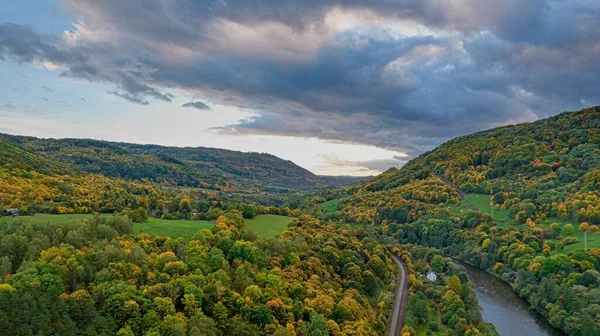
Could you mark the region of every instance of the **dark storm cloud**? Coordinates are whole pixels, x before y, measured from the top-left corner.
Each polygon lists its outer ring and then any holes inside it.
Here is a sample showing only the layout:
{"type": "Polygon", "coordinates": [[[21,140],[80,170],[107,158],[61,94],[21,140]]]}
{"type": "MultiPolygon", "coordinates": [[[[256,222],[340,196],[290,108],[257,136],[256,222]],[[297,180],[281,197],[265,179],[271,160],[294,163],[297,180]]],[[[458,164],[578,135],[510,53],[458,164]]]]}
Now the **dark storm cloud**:
{"type": "MultiPolygon", "coordinates": [[[[369,144],[406,151],[413,156],[451,137],[504,124],[527,121],[600,102],[600,5],[599,1],[497,0],[455,0],[451,1],[423,0],[342,1],[338,0],[239,0],[235,1],[147,0],[62,0],[85,24],[66,37],[40,35],[31,28],[8,23],[0,24],[0,58],[12,58],[22,62],[51,62],[62,66],[63,75],[116,85],[112,93],[137,104],[148,104],[153,100],[171,101],[174,97],[165,90],[178,89],[199,93],[217,103],[234,105],[255,110],[258,116],[218,130],[242,134],[281,134],[369,144]],[[379,20],[375,27],[332,31],[330,14],[333,10],[345,13],[365,13],[379,20]],[[414,29],[417,33],[394,32],[393,24],[414,29]]],[[[208,106],[201,102],[189,102],[182,106],[204,109],[208,106]]],[[[393,162],[383,162],[380,168],[393,162]]]]}
{"type": "Polygon", "coordinates": [[[185,103],[181,106],[183,107],[187,107],[194,108],[201,110],[210,110],[211,108],[207,105],[204,103],[200,101],[192,101],[185,103]]]}
{"type": "Polygon", "coordinates": [[[584,8],[588,14],[590,8],[597,10],[593,1],[575,1],[571,5],[558,1],[536,0],[491,0],[487,1],[471,0],[440,1],[434,0],[388,0],[374,1],[352,0],[221,0],[213,1],[179,0],[164,1],[160,0],[105,0],[101,1],[89,0],[62,0],[72,9],[90,19],[115,26],[120,30],[131,31],[151,39],[192,42],[197,41],[197,37],[207,35],[207,24],[216,19],[224,19],[249,25],[269,21],[279,22],[300,31],[313,24],[321,24],[328,12],[334,7],[342,10],[369,11],[393,19],[410,19],[432,27],[467,32],[485,30],[493,30],[505,36],[515,39],[540,39],[538,32],[558,27],[561,23],[549,24],[557,20],[552,15],[556,13],[560,15],[582,16],[584,8]],[[534,29],[530,33],[522,29],[534,29]]]}
{"type": "Polygon", "coordinates": [[[71,47],[64,40],[54,36],[41,35],[31,28],[9,23],[0,23],[0,59],[10,57],[20,62],[49,62],[55,64],[63,65],[67,68],[60,76],[74,77],[93,81],[108,82],[114,84],[127,94],[111,92],[133,102],[141,103],[145,101],[144,97],[149,96],[153,98],[170,102],[173,96],[145,83],[148,78],[148,70],[142,66],[131,66],[131,60],[118,58],[119,53],[111,46],[101,43],[71,47]]]}

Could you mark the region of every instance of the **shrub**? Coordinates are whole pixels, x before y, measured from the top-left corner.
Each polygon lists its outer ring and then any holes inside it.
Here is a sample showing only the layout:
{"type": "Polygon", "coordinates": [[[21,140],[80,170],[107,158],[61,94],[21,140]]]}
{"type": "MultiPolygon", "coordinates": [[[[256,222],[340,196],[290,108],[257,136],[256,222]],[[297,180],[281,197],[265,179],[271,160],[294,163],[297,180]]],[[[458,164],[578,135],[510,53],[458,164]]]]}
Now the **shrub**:
{"type": "Polygon", "coordinates": [[[437,322],[433,321],[429,321],[428,324],[428,329],[433,331],[437,331],[439,330],[439,326],[437,322]]]}
{"type": "Polygon", "coordinates": [[[567,237],[562,240],[562,242],[565,246],[577,243],[578,241],[579,240],[575,237],[571,236],[572,237],[567,237]]]}

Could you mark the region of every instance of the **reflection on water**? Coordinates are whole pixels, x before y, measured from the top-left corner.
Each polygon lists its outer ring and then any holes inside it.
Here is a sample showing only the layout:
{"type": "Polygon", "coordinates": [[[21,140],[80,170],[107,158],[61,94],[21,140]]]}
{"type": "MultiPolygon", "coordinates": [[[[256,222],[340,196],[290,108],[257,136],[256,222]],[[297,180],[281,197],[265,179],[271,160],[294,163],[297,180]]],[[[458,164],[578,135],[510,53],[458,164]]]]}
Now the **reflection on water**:
{"type": "Polygon", "coordinates": [[[543,317],[534,311],[529,309],[528,303],[517,295],[508,284],[484,271],[463,263],[459,263],[465,267],[470,280],[476,288],[476,293],[484,320],[494,324],[500,335],[505,336],[558,336],[564,334],[550,325],[543,317]]]}

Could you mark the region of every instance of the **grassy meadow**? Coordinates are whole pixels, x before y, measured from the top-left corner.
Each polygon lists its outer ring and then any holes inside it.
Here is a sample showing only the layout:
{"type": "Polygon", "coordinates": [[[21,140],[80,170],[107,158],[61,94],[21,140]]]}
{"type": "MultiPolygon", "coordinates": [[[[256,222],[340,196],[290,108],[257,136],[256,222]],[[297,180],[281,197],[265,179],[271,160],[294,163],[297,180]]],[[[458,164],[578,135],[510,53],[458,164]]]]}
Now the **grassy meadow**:
{"type": "MultiPolygon", "coordinates": [[[[452,213],[458,214],[469,210],[480,211],[492,215],[492,210],[490,205],[490,201],[493,195],[479,194],[467,194],[461,202],[457,204],[452,204],[449,206],[452,213]]],[[[505,209],[494,209],[493,214],[493,218],[496,223],[500,226],[505,225],[510,223],[508,216],[508,211],[505,209]]]]}
{"type": "MultiPolygon", "coordinates": [[[[209,221],[189,220],[171,220],[151,218],[147,221],[142,223],[133,223],[134,233],[138,234],[143,232],[147,234],[189,239],[197,232],[203,229],[209,229],[214,226],[214,222],[209,221]]],[[[287,228],[292,219],[291,217],[272,215],[259,215],[252,219],[244,219],[245,229],[254,231],[257,235],[263,238],[270,238],[275,236],[287,228]]],[[[68,222],[68,221],[93,218],[92,214],[64,214],[60,215],[44,214],[38,214],[34,216],[6,217],[0,217],[0,224],[10,222],[21,219],[52,223],[68,222]]],[[[102,215],[107,217],[111,215],[102,215]]]]}
{"type": "Polygon", "coordinates": [[[288,225],[293,219],[290,217],[275,215],[259,215],[252,219],[244,219],[245,230],[251,230],[258,234],[261,238],[271,238],[277,235],[286,229],[288,225]]]}
{"type": "MultiPolygon", "coordinates": [[[[567,224],[572,224],[574,228],[574,233],[570,235],[562,234],[559,239],[554,239],[555,242],[561,242],[564,238],[572,236],[578,239],[578,243],[567,245],[562,249],[558,250],[553,250],[551,254],[563,253],[567,253],[574,250],[583,249],[585,245],[584,240],[584,233],[579,230],[579,223],[572,220],[566,220],[555,218],[548,218],[538,225],[546,229],[550,229],[550,223],[556,223],[563,227],[567,224]]],[[[458,204],[451,204],[449,207],[452,213],[458,214],[470,210],[477,210],[492,215],[491,208],[489,204],[492,196],[483,194],[466,194],[464,199],[458,204]]],[[[525,230],[530,229],[522,224],[518,224],[509,219],[507,209],[494,209],[493,218],[496,226],[501,227],[507,227],[512,226],[518,229],[525,230]]],[[[587,248],[600,248],[600,234],[587,234],[587,248]]]]}
{"type": "Polygon", "coordinates": [[[337,199],[333,199],[319,204],[319,208],[324,211],[325,214],[332,213],[334,213],[338,211],[338,207],[339,203],[345,200],[347,198],[339,198],[337,199]]]}
{"type": "Polygon", "coordinates": [[[149,218],[147,222],[139,223],[134,223],[134,234],[142,233],[146,233],[150,235],[166,236],[174,238],[184,238],[188,239],[193,237],[195,233],[203,229],[211,229],[214,225],[214,223],[209,221],[189,220],[168,220],[153,218],[149,218]]]}

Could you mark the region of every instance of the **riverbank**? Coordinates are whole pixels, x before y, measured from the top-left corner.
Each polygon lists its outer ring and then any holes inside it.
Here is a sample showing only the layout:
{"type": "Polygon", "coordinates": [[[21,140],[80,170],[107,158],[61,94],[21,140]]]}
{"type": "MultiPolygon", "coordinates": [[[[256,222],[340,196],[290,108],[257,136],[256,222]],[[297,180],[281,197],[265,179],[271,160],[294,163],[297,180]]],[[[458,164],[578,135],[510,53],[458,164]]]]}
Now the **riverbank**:
{"type": "Polygon", "coordinates": [[[456,263],[464,267],[467,273],[470,282],[474,285],[481,312],[484,320],[495,325],[496,329],[501,336],[513,336],[517,335],[540,336],[561,336],[565,335],[563,332],[551,326],[549,322],[541,315],[530,308],[526,300],[522,298],[514,291],[510,285],[492,274],[478,268],[458,259],[454,259],[456,263]]]}

